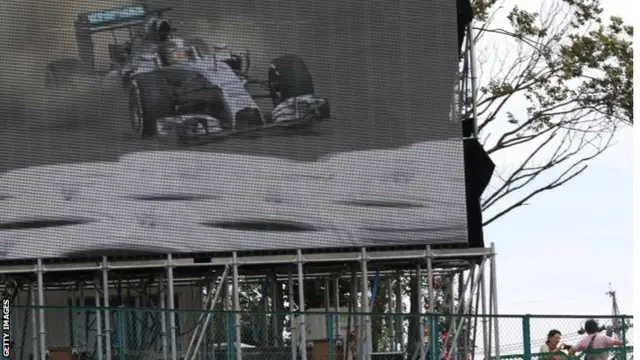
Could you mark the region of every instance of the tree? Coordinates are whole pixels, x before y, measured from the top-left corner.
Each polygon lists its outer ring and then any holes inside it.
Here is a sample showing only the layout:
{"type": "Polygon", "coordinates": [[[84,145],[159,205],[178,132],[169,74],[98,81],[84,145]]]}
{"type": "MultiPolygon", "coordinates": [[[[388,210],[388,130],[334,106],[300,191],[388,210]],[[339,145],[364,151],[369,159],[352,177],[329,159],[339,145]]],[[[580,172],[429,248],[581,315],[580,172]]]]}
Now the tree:
{"type": "Polygon", "coordinates": [[[557,0],[543,1],[539,11],[528,11],[516,5],[508,6],[505,0],[475,0],[476,19],[474,24],[480,82],[476,107],[480,137],[487,151],[493,158],[512,153],[520,153],[522,161],[511,169],[497,169],[495,178],[482,201],[482,209],[486,213],[484,225],[488,225],[519,207],[527,204],[536,196],[564,185],[585,171],[589,162],[610,147],[619,126],[633,124],[633,70],[632,27],[624,24],[621,18],[613,17],[606,21],[601,16],[603,12],[600,0],[557,0]],[[492,42],[500,45],[491,47],[492,42]]]}
{"type": "MultiPolygon", "coordinates": [[[[479,137],[491,158],[513,153],[522,160],[512,169],[497,169],[496,175],[482,200],[485,227],[520,207],[527,204],[537,195],[561,187],[584,172],[589,162],[609,148],[620,126],[633,125],[633,70],[632,27],[624,24],[620,17],[612,17],[605,22],[600,0],[544,0],[527,4],[538,7],[538,11],[529,10],[503,0],[474,0],[475,20],[473,25],[480,84],[474,110],[473,103],[465,103],[467,113],[475,113],[478,123],[479,137]]],[[[412,313],[423,309],[417,309],[412,301],[412,313]]],[[[415,295],[416,290],[413,286],[410,291],[415,295]]]]}

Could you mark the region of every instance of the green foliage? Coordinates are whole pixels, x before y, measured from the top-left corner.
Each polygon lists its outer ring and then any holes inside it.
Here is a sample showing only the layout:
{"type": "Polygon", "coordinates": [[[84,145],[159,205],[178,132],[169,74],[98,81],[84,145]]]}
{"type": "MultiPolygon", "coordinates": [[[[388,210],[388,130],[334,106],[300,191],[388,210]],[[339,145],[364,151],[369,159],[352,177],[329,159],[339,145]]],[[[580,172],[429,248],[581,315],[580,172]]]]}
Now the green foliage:
{"type": "Polygon", "coordinates": [[[598,70],[598,76],[590,76],[584,80],[578,89],[580,106],[587,106],[600,109],[606,117],[618,119],[633,123],[633,52],[632,45],[633,27],[624,24],[620,17],[612,17],[608,25],[599,25],[597,29],[590,31],[585,35],[570,34],[570,44],[561,46],[561,56],[558,67],[563,70],[565,80],[577,76],[583,76],[591,70],[598,70]]]}
{"type": "Polygon", "coordinates": [[[480,81],[475,111],[478,117],[480,136],[488,153],[493,156],[510,153],[517,147],[526,154],[521,164],[510,170],[498,169],[497,186],[492,186],[483,200],[483,210],[490,214],[484,221],[487,225],[527,203],[538,194],[560,187],[583,172],[589,161],[608,149],[619,125],[633,125],[633,28],[617,17],[602,19],[603,10],[599,0],[545,0],[515,5],[507,1],[487,0],[474,0],[477,16],[474,26],[480,81]],[[535,2],[536,12],[529,9],[535,2]],[[517,109],[526,106],[526,111],[517,109]]]}
{"type": "MultiPolygon", "coordinates": [[[[504,43],[516,50],[519,56],[504,60],[506,65],[512,65],[479,89],[481,95],[477,110],[482,111],[502,100],[507,100],[515,94],[523,93],[531,105],[530,118],[535,122],[547,116],[562,115],[553,112],[559,107],[566,108],[565,112],[576,112],[591,107],[606,119],[632,123],[633,67],[632,27],[624,24],[620,17],[611,17],[606,25],[601,17],[602,11],[599,0],[567,0],[550,6],[550,13],[543,16],[536,12],[527,11],[515,5],[506,14],[507,23],[494,27],[495,15],[489,15],[496,0],[475,0],[478,17],[476,38],[480,44],[487,33],[508,38],[504,43]]],[[[480,119],[485,126],[501,115],[500,108],[487,113],[480,119]]],[[[504,3],[495,11],[504,12],[504,3]]],[[[494,61],[502,61],[494,57],[494,61]]]]}

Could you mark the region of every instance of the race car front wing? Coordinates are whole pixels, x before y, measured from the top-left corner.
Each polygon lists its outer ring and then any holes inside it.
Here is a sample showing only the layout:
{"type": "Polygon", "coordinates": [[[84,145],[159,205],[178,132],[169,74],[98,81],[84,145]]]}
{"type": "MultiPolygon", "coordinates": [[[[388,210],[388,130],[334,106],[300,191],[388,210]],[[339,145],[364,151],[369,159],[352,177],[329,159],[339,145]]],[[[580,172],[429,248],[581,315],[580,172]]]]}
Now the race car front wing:
{"type": "Polygon", "coordinates": [[[330,110],[328,101],[317,96],[313,95],[305,95],[288,99],[277,105],[272,112],[272,122],[275,124],[279,124],[283,125],[287,124],[305,122],[312,122],[327,119],[330,117],[330,110]]]}
{"type": "Polygon", "coordinates": [[[249,134],[256,137],[272,132],[267,130],[274,130],[286,128],[308,127],[319,121],[330,119],[330,109],[328,101],[315,95],[305,95],[289,99],[279,104],[273,109],[271,120],[264,125],[251,127],[240,130],[223,128],[220,121],[212,116],[196,114],[174,116],[157,119],[156,124],[157,136],[162,139],[175,138],[179,144],[187,145],[202,144],[236,135],[249,134]]]}

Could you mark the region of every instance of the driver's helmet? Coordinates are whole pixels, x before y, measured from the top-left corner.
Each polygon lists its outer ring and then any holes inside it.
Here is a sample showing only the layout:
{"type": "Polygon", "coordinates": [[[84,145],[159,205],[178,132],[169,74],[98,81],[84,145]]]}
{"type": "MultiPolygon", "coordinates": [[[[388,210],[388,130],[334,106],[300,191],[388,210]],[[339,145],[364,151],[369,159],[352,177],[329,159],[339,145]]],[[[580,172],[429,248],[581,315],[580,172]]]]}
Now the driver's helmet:
{"type": "Polygon", "coordinates": [[[188,49],[184,45],[184,41],[179,38],[171,39],[165,43],[160,45],[159,52],[160,57],[164,65],[173,65],[175,64],[189,61],[188,54],[188,49]]]}
{"type": "Polygon", "coordinates": [[[156,23],[159,21],[159,18],[155,16],[151,16],[147,21],[145,25],[145,32],[149,35],[155,34],[155,30],[157,27],[156,23]]]}
{"type": "Polygon", "coordinates": [[[162,19],[158,17],[151,17],[145,25],[145,29],[147,33],[152,38],[157,41],[164,42],[169,40],[172,29],[170,22],[166,19],[162,19]]]}

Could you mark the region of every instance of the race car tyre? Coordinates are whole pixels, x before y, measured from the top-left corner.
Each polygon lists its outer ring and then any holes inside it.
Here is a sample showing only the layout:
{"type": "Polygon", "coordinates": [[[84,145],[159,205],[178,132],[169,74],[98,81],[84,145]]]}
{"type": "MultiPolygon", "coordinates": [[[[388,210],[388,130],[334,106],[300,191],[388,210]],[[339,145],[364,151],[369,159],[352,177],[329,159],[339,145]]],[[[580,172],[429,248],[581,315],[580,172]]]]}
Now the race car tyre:
{"type": "Polygon", "coordinates": [[[306,65],[302,59],[296,55],[285,55],[273,59],[268,74],[268,80],[270,92],[273,100],[273,105],[275,106],[290,98],[305,95],[309,95],[314,93],[314,87],[311,75],[306,65]]]}
{"type": "Polygon", "coordinates": [[[129,109],[132,128],[137,135],[141,137],[149,137],[156,134],[156,120],[165,117],[172,116],[174,112],[172,104],[172,97],[165,79],[162,74],[152,72],[136,75],[131,81],[129,101],[129,109]]]}
{"type": "Polygon", "coordinates": [[[73,79],[81,72],[81,62],[77,59],[61,59],[48,64],[46,68],[45,77],[45,86],[50,89],[67,86],[73,83],[73,79]]]}

